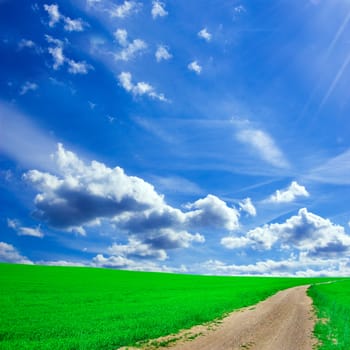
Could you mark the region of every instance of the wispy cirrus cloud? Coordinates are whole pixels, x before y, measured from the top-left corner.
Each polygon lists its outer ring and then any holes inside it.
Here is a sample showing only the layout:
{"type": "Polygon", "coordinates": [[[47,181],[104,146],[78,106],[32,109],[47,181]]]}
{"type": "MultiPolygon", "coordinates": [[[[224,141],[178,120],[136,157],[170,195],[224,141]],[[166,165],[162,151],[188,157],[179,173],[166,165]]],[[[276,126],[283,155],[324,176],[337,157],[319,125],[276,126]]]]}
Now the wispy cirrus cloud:
{"type": "Polygon", "coordinates": [[[22,95],[24,95],[31,91],[34,91],[38,89],[38,85],[37,84],[32,82],[26,81],[21,87],[19,94],[22,95]]]}
{"type": "Polygon", "coordinates": [[[350,185],[350,179],[349,175],[350,171],[350,149],[347,150],[337,155],[326,160],[320,165],[309,171],[305,176],[306,178],[314,181],[318,181],[322,183],[334,184],[343,185],[350,185]]]}
{"type": "Polygon", "coordinates": [[[258,156],[268,163],[278,168],[287,168],[291,166],[288,161],[282,152],[278,147],[274,139],[266,132],[262,130],[253,128],[241,128],[236,134],[237,140],[247,145],[256,152],[258,156]]]}
{"type": "Polygon", "coordinates": [[[35,166],[40,168],[44,167],[51,170],[53,166],[48,153],[54,152],[56,146],[56,142],[55,138],[39,128],[30,117],[22,113],[11,105],[7,105],[0,101],[0,124],[7,126],[1,132],[0,153],[14,160],[22,166],[35,166]]]}
{"type": "Polygon", "coordinates": [[[44,235],[40,228],[40,226],[35,227],[37,228],[26,227],[21,225],[20,221],[13,219],[7,219],[7,223],[8,227],[16,231],[19,236],[29,236],[33,237],[42,238],[44,237],[44,235]]]}

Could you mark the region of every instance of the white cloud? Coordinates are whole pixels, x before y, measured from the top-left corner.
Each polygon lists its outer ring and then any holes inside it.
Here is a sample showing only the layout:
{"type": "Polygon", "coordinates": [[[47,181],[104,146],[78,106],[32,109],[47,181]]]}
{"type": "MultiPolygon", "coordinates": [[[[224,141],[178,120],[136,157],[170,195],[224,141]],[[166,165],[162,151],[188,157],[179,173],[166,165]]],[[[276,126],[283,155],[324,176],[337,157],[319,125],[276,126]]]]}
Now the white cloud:
{"type": "Polygon", "coordinates": [[[266,200],[267,202],[274,203],[286,203],[293,202],[296,198],[301,197],[309,197],[309,193],[308,192],[304,186],[300,185],[295,181],[293,181],[290,185],[289,187],[284,190],[278,190],[266,200]]]}
{"type": "Polygon", "coordinates": [[[252,243],[250,239],[246,237],[242,237],[226,236],[227,237],[223,237],[220,242],[222,245],[228,249],[236,249],[245,247],[252,243]]]}
{"type": "Polygon", "coordinates": [[[113,17],[124,18],[134,13],[135,13],[139,12],[140,8],[141,8],[142,4],[134,1],[129,1],[125,0],[123,4],[119,5],[116,5],[110,12],[111,16],[113,17]]]}
{"type": "Polygon", "coordinates": [[[167,100],[164,95],[164,94],[156,92],[153,86],[145,82],[137,82],[135,85],[132,81],[132,77],[131,73],[127,72],[123,72],[119,74],[118,79],[120,84],[125,90],[129,92],[134,96],[136,97],[145,95],[150,97],[153,99],[157,99],[161,101],[166,102],[167,100]]]}
{"type": "Polygon", "coordinates": [[[68,72],[72,74],[87,74],[89,70],[93,70],[92,66],[84,61],[78,62],[65,56],[63,50],[64,44],[61,40],[53,38],[47,34],[46,36],[47,42],[52,45],[48,49],[48,51],[51,55],[54,61],[53,66],[53,70],[57,70],[66,63],[68,67],[68,72]]]}
{"type": "Polygon", "coordinates": [[[239,213],[237,209],[228,207],[226,203],[217,197],[209,194],[205,198],[197,200],[196,202],[188,204],[186,208],[194,211],[187,213],[188,220],[190,221],[190,225],[197,227],[209,226],[221,228],[222,227],[230,231],[233,231],[239,228],[239,213]]]}
{"type": "Polygon", "coordinates": [[[166,265],[160,265],[156,263],[149,261],[135,261],[124,257],[118,256],[113,256],[106,257],[101,254],[97,254],[93,259],[93,266],[100,267],[106,267],[120,269],[124,270],[143,271],[161,272],[174,273],[185,273],[188,271],[186,266],[182,265],[179,267],[170,267],[166,265]]]}
{"type": "Polygon", "coordinates": [[[143,41],[139,39],[135,39],[124,48],[118,53],[114,56],[116,60],[120,60],[127,61],[133,58],[138,54],[142,52],[147,48],[147,44],[143,41]]]}
{"type": "Polygon", "coordinates": [[[21,224],[18,220],[12,219],[7,219],[7,223],[8,227],[16,231],[19,236],[30,236],[39,238],[43,238],[44,236],[40,229],[40,226],[35,227],[37,228],[23,227],[21,224]]]}
{"type": "Polygon", "coordinates": [[[172,56],[168,50],[167,46],[159,45],[155,54],[155,55],[157,62],[159,62],[163,60],[168,60],[172,58],[172,56]]]}
{"type": "Polygon", "coordinates": [[[195,73],[200,74],[202,70],[202,68],[198,63],[196,60],[188,64],[188,69],[195,72],[195,73]]]}
{"type": "Polygon", "coordinates": [[[128,39],[128,34],[126,30],[124,29],[117,29],[114,34],[114,36],[120,45],[125,47],[126,46],[129,44],[128,39]]]}
{"type": "Polygon", "coordinates": [[[49,16],[49,27],[53,27],[62,20],[64,24],[64,30],[71,32],[73,31],[77,31],[79,32],[84,30],[84,26],[86,25],[82,19],[72,19],[69,17],[65,16],[60,13],[59,8],[57,4],[52,4],[50,5],[44,4],[44,8],[47,12],[49,16]]]}
{"type": "Polygon", "coordinates": [[[3,262],[13,263],[28,264],[32,264],[32,262],[26,257],[21,255],[18,251],[13,245],[5,243],[6,242],[0,242],[0,261],[3,262]]]}
{"type": "Polygon", "coordinates": [[[147,47],[147,45],[143,40],[139,39],[135,39],[131,42],[128,41],[128,34],[126,30],[124,29],[118,29],[114,34],[115,37],[118,42],[123,48],[124,49],[120,50],[116,55],[115,53],[115,59],[118,60],[128,61],[133,58],[137,55],[142,53],[147,47]]]}
{"type": "Polygon", "coordinates": [[[25,227],[20,227],[18,230],[18,235],[23,236],[30,236],[40,238],[44,237],[44,234],[41,232],[40,227],[33,228],[25,227]]]}
{"type": "Polygon", "coordinates": [[[208,32],[207,28],[204,28],[202,29],[198,32],[198,36],[203,39],[207,41],[207,42],[211,41],[212,35],[208,32]]]}
{"type": "Polygon", "coordinates": [[[286,251],[295,249],[304,253],[308,256],[315,257],[319,257],[348,256],[350,252],[350,236],[346,234],[344,227],[332,223],[329,219],[325,219],[312,213],[308,212],[306,208],[301,208],[297,215],[291,217],[283,223],[277,223],[267,224],[248,231],[246,235],[238,238],[230,236],[224,238],[221,243],[228,248],[232,249],[245,246],[256,249],[270,250],[274,245],[279,244],[280,248],[286,251]]]}
{"type": "Polygon", "coordinates": [[[52,4],[50,5],[44,4],[44,8],[47,12],[49,16],[49,26],[52,27],[53,27],[60,21],[61,15],[57,4],[52,4]]]}
{"type": "Polygon", "coordinates": [[[263,131],[258,129],[243,129],[238,132],[236,136],[239,141],[248,145],[258,153],[258,154],[263,160],[272,165],[279,168],[288,168],[289,164],[280,149],[279,149],[270,135],[263,131]]]}
{"type": "Polygon", "coordinates": [[[328,276],[349,276],[350,272],[350,267],[347,260],[341,259],[310,259],[301,254],[297,257],[295,256],[291,256],[284,260],[275,260],[269,259],[246,265],[229,264],[218,260],[209,260],[194,267],[194,271],[214,275],[230,275],[235,276],[240,275],[283,276],[296,276],[305,277],[328,276]]]}
{"type": "Polygon", "coordinates": [[[158,17],[163,17],[167,15],[168,15],[168,13],[165,9],[165,4],[162,2],[158,0],[154,0],[153,2],[152,0],[152,8],[151,12],[153,19],[156,19],[158,17]]]}
{"type": "Polygon", "coordinates": [[[64,17],[64,29],[69,32],[74,31],[80,32],[84,30],[84,23],[82,19],[72,19],[68,17],[64,17]]]}
{"type": "Polygon", "coordinates": [[[61,40],[55,39],[48,35],[46,35],[46,39],[49,44],[52,44],[52,46],[48,48],[48,52],[50,53],[52,57],[54,62],[53,65],[53,69],[56,70],[60,68],[64,63],[66,58],[65,57],[63,53],[63,43],[61,40]]]}
{"type": "Polygon", "coordinates": [[[117,256],[121,256],[126,257],[131,256],[142,258],[154,258],[158,260],[163,260],[167,259],[167,252],[163,249],[156,249],[149,244],[144,243],[136,238],[134,237],[130,237],[127,244],[123,245],[119,244],[114,244],[108,248],[108,252],[112,255],[117,256]]]}
{"type": "Polygon", "coordinates": [[[240,208],[247,213],[252,216],[256,216],[257,212],[256,213],[256,209],[252,202],[250,198],[246,198],[240,202],[239,203],[240,208]]]}
{"type": "Polygon", "coordinates": [[[186,206],[186,211],[174,208],[166,203],[163,196],[157,193],[153,186],[142,179],[134,176],[128,176],[121,167],[109,168],[104,164],[96,161],[86,164],[72,152],[66,151],[60,143],[53,159],[58,167],[54,174],[37,170],[32,170],[24,174],[24,179],[34,186],[38,191],[34,201],[36,209],[32,215],[38,219],[55,228],[68,231],[77,231],[83,234],[87,228],[100,225],[104,222],[114,226],[116,231],[129,237],[128,243],[114,246],[114,253],[127,258],[134,255],[139,257],[165,259],[167,249],[186,248],[193,243],[202,243],[206,240],[197,230],[202,229],[213,229],[233,231],[239,227],[239,213],[237,209],[228,207],[226,203],[213,195],[209,195],[186,206]]]}
{"type": "Polygon", "coordinates": [[[68,68],[68,72],[72,74],[87,74],[89,70],[93,69],[93,67],[85,62],[85,61],[76,62],[76,61],[69,59],[67,60],[68,68]]]}
{"type": "Polygon", "coordinates": [[[36,46],[36,44],[31,40],[25,39],[21,39],[18,45],[19,49],[28,48],[35,48],[36,46]]]}
{"type": "Polygon", "coordinates": [[[21,95],[25,95],[26,93],[30,91],[34,91],[38,89],[38,85],[37,84],[32,82],[26,81],[21,87],[19,94],[21,95]]]}

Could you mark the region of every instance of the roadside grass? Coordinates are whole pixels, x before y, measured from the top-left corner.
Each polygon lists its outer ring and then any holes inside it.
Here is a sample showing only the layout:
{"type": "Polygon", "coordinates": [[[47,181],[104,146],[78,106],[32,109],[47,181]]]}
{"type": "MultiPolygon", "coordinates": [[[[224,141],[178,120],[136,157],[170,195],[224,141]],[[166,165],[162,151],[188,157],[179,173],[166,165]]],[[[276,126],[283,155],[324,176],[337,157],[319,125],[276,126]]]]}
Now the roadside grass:
{"type": "Polygon", "coordinates": [[[295,286],[325,281],[325,279],[242,277],[222,277],[138,272],[91,268],[39,266],[27,265],[0,264],[0,350],[19,349],[56,349],[60,350],[79,349],[115,349],[122,346],[129,346],[147,340],[174,333],[221,317],[235,309],[255,304],[280,290],[295,286]]]}
{"type": "Polygon", "coordinates": [[[323,350],[331,350],[335,349],[340,350],[350,350],[350,279],[345,280],[337,281],[336,283],[313,285],[308,292],[309,296],[312,297],[319,321],[316,325],[314,332],[320,343],[318,349],[323,350]]]}

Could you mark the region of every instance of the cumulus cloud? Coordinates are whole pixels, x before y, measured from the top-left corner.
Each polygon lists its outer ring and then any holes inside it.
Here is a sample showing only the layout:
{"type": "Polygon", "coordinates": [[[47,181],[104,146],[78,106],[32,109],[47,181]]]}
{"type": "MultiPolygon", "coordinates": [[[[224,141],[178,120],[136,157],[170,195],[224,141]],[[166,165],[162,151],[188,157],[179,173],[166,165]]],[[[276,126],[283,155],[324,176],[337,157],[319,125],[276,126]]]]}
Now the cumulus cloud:
{"type": "Polygon", "coordinates": [[[245,212],[251,216],[256,216],[256,213],[257,215],[256,209],[252,202],[252,201],[249,197],[239,202],[240,209],[245,212]]]}
{"type": "Polygon", "coordinates": [[[172,56],[167,47],[162,45],[159,45],[155,54],[155,55],[157,62],[159,62],[163,60],[168,60],[172,58],[172,56]]]}
{"type": "Polygon", "coordinates": [[[68,68],[68,72],[72,74],[87,74],[89,70],[93,69],[93,67],[89,64],[84,61],[77,62],[71,59],[69,59],[67,60],[68,68]]]}
{"type": "Polygon", "coordinates": [[[295,181],[293,181],[289,186],[289,187],[283,190],[278,190],[267,199],[266,201],[272,203],[287,203],[292,202],[298,197],[309,197],[309,193],[308,192],[304,186],[300,185],[295,181]]]}
{"type": "Polygon", "coordinates": [[[279,168],[288,168],[289,164],[282,152],[277,146],[275,142],[271,136],[265,132],[258,129],[248,128],[239,130],[236,136],[239,141],[246,144],[256,151],[257,153],[263,160],[272,165],[279,168]]]}
{"type": "Polygon", "coordinates": [[[290,250],[295,249],[310,257],[321,257],[325,258],[340,255],[348,255],[350,251],[350,236],[346,234],[344,227],[335,224],[328,220],[310,212],[305,208],[298,210],[298,214],[289,218],[283,223],[277,223],[267,224],[248,231],[246,235],[241,237],[234,237],[230,236],[222,238],[221,243],[227,248],[233,249],[241,247],[249,247],[255,249],[269,250],[278,243],[282,250],[290,250]]]}
{"type": "Polygon", "coordinates": [[[54,158],[58,171],[54,174],[37,170],[31,170],[24,174],[24,179],[34,186],[39,192],[34,199],[35,209],[33,216],[55,228],[68,231],[76,231],[84,234],[87,227],[100,225],[102,220],[110,223],[117,231],[128,235],[129,239],[128,243],[115,245],[110,248],[111,255],[127,258],[135,256],[162,259],[167,257],[166,253],[167,249],[186,248],[193,243],[202,243],[206,240],[203,235],[198,233],[199,229],[214,229],[233,231],[239,227],[239,213],[237,209],[229,207],[225,202],[213,195],[208,196],[186,205],[186,212],[166,204],[163,196],[157,193],[154,187],[140,178],[127,175],[121,167],[110,168],[102,163],[95,161],[87,164],[72,152],[66,150],[60,143],[54,158]]]}
{"type": "Polygon", "coordinates": [[[49,26],[52,27],[53,27],[60,21],[61,15],[57,4],[52,4],[50,5],[44,4],[44,8],[46,12],[47,11],[49,18],[49,26]]]}
{"type": "Polygon", "coordinates": [[[91,70],[94,68],[92,66],[84,61],[78,62],[65,56],[63,51],[64,47],[63,41],[54,38],[48,35],[46,35],[47,42],[52,45],[47,49],[53,59],[53,70],[57,70],[66,63],[68,67],[68,72],[72,74],[87,74],[89,70],[91,70]]]}
{"type": "Polygon", "coordinates": [[[63,53],[63,43],[61,40],[55,39],[48,35],[46,35],[46,39],[51,46],[48,49],[48,51],[52,57],[54,62],[53,63],[53,68],[54,70],[58,70],[64,63],[66,58],[65,57],[63,53]]]}
{"type": "Polygon", "coordinates": [[[246,237],[242,237],[226,236],[221,239],[221,244],[228,249],[236,249],[245,247],[251,244],[251,240],[250,239],[246,237]]]}
{"type": "Polygon", "coordinates": [[[151,12],[153,19],[156,19],[158,17],[163,17],[168,15],[168,13],[165,9],[165,4],[162,2],[158,0],[154,0],[153,2],[152,0],[152,8],[151,12]]]}
{"type": "Polygon", "coordinates": [[[211,40],[212,36],[208,31],[207,28],[204,28],[200,30],[197,35],[201,38],[207,41],[208,43],[211,40]]]}
{"type": "Polygon", "coordinates": [[[21,255],[17,249],[12,245],[4,242],[0,242],[0,261],[3,262],[13,263],[28,264],[32,264],[32,262],[26,257],[21,255]]]}
{"type": "Polygon", "coordinates": [[[135,39],[131,42],[128,41],[128,34],[126,30],[124,29],[117,29],[114,35],[117,41],[122,48],[119,52],[114,55],[115,59],[118,60],[128,61],[133,58],[137,55],[141,54],[147,47],[147,45],[143,40],[139,39],[135,39]]]}
{"type": "Polygon", "coordinates": [[[132,81],[132,77],[131,73],[127,72],[123,72],[119,74],[118,79],[120,84],[126,91],[131,93],[132,95],[136,97],[145,95],[150,97],[150,98],[159,100],[165,102],[167,101],[166,97],[161,93],[157,93],[154,88],[153,86],[148,83],[144,82],[137,82],[135,85],[132,81]]]}
{"type": "Polygon", "coordinates": [[[104,267],[120,269],[124,270],[143,271],[161,272],[174,273],[185,273],[188,271],[186,266],[182,265],[179,267],[170,267],[166,265],[160,265],[156,263],[149,261],[137,261],[123,257],[119,256],[113,256],[106,257],[101,254],[97,254],[93,259],[93,265],[97,267],[104,267]]]}
{"type": "Polygon", "coordinates": [[[7,219],[7,223],[8,227],[16,231],[19,236],[30,236],[39,238],[43,238],[45,236],[44,235],[41,231],[40,226],[38,226],[35,228],[26,227],[22,226],[20,222],[18,220],[12,219],[7,219]]]}
{"type": "Polygon", "coordinates": [[[346,260],[342,259],[311,259],[306,257],[301,254],[300,256],[291,256],[283,260],[275,260],[269,259],[246,265],[229,264],[219,260],[209,260],[194,267],[195,271],[202,273],[217,275],[231,275],[235,276],[240,275],[249,275],[270,276],[296,276],[305,277],[328,276],[348,276],[350,272],[350,267],[346,260]]]}
{"type": "Polygon", "coordinates": [[[222,200],[215,196],[209,194],[206,198],[200,199],[193,203],[186,205],[187,209],[193,210],[187,214],[191,225],[195,227],[211,226],[214,227],[223,227],[231,232],[239,228],[239,213],[237,209],[228,207],[226,203],[222,200]]]}
{"type": "Polygon", "coordinates": [[[82,19],[72,19],[68,17],[64,17],[64,29],[67,31],[72,32],[70,31],[75,31],[79,32],[84,30],[84,21],[83,23],[82,19]]]}
{"type": "Polygon", "coordinates": [[[128,257],[147,258],[154,258],[158,260],[163,260],[167,259],[167,252],[163,249],[156,249],[149,244],[142,242],[138,238],[134,237],[130,237],[127,244],[121,245],[123,244],[114,244],[107,249],[109,253],[114,256],[128,257]]]}
{"type": "Polygon", "coordinates": [[[65,16],[60,13],[59,8],[57,4],[52,4],[50,5],[44,4],[44,10],[48,13],[49,19],[49,27],[53,27],[62,20],[64,24],[64,30],[71,32],[73,31],[77,31],[79,32],[84,30],[85,22],[81,19],[80,18],[76,19],[72,19],[69,17],[65,16]]]}
{"type": "Polygon", "coordinates": [[[112,217],[122,212],[135,211],[163,204],[163,198],[155,192],[153,186],[136,177],[128,177],[120,167],[110,169],[101,163],[94,161],[88,166],[72,152],[66,151],[60,143],[55,157],[61,176],[54,175],[36,170],[31,170],[24,175],[25,179],[37,187],[42,192],[35,197],[36,210],[35,215],[40,219],[55,227],[64,228],[79,226],[93,221],[101,217],[112,217]]]}
{"type": "Polygon", "coordinates": [[[26,81],[21,87],[19,94],[22,95],[24,95],[30,91],[34,91],[38,89],[38,85],[37,84],[32,82],[26,81]]]}
{"type": "Polygon", "coordinates": [[[188,64],[188,69],[196,73],[196,74],[200,74],[202,70],[202,68],[198,63],[196,60],[188,64]]]}
{"type": "Polygon", "coordinates": [[[134,1],[129,1],[125,0],[121,5],[116,5],[110,12],[111,16],[113,17],[124,18],[130,16],[131,14],[139,12],[139,11],[142,6],[142,4],[134,1]]]}

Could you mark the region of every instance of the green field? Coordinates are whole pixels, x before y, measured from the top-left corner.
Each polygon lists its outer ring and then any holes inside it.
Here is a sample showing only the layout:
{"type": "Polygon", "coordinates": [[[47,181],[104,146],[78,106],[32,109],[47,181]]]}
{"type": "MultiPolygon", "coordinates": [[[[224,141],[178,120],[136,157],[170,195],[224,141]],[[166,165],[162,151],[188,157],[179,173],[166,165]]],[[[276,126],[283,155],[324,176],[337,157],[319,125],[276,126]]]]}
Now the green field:
{"type": "Polygon", "coordinates": [[[330,284],[325,284],[312,286],[309,290],[309,295],[313,298],[315,307],[317,311],[317,315],[320,320],[315,327],[315,334],[320,341],[320,350],[331,350],[335,349],[340,350],[350,350],[350,280],[345,280],[330,284]]]}
{"type": "Polygon", "coordinates": [[[220,277],[134,272],[91,268],[62,267],[0,264],[0,349],[113,349],[147,339],[154,338],[215,319],[237,308],[254,304],[280,290],[293,286],[317,282],[321,279],[226,277],[220,277]]]}

